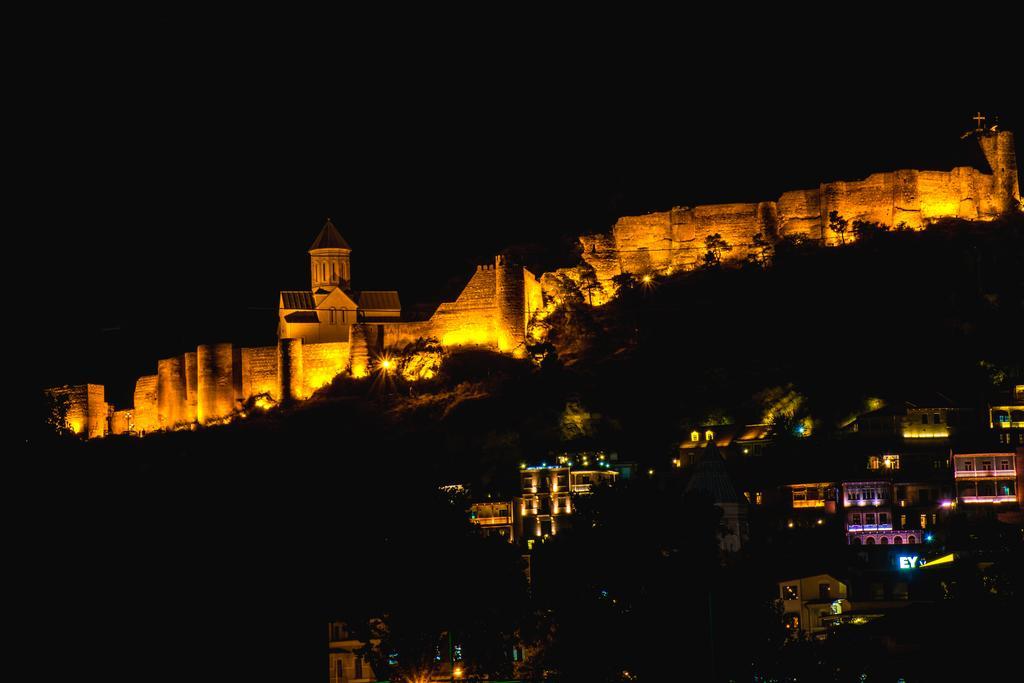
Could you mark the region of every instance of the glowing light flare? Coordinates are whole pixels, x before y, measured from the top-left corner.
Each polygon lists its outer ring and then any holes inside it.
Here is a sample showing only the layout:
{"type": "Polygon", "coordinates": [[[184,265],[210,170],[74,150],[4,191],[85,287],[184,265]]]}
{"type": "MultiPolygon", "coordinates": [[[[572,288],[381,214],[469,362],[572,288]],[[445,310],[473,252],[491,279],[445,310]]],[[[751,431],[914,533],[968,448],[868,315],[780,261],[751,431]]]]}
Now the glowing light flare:
{"type": "Polygon", "coordinates": [[[922,561],[919,566],[930,567],[938,565],[952,563],[955,559],[955,554],[951,553],[932,560],[926,562],[922,561]]]}

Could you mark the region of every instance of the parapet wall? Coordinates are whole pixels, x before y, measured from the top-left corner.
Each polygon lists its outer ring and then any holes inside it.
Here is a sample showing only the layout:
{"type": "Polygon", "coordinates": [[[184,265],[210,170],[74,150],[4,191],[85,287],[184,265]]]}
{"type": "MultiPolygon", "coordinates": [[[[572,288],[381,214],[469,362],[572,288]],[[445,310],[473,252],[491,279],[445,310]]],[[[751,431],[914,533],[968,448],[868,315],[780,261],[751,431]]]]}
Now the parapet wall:
{"type": "Polygon", "coordinates": [[[832,210],[851,223],[858,220],[919,229],[943,217],[988,221],[1021,205],[1012,132],[978,133],[978,141],[993,172],[989,174],[971,167],[958,167],[948,171],[904,170],[873,174],[863,180],[827,182],[814,189],[785,192],[777,201],[672,208],[668,211],[619,218],[609,233],[580,236],[584,261],[594,269],[599,281],[605,283],[621,273],[641,274],[693,268],[700,264],[706,250],[705,238],[717,233],[734,248],[724,256],[729,260],[742,260],[749,254],[755,234],[774,241],[793,234],[834,245],[840,239],[828,229],[828,217],[832,210]]]}

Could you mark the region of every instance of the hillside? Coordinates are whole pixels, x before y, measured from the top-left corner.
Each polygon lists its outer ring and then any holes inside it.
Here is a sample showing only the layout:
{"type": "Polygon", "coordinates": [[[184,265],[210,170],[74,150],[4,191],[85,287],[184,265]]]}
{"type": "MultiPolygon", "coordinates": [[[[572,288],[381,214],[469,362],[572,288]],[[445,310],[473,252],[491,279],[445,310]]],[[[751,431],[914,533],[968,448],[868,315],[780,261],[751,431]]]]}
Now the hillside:
{"type": "MultiPolygon", "coordinates": [[[[448,356],[437,378],[410,384],[394,374],[363,380],[342,378],[295,408],[254,413],[227,426],[133,438],[115,437],[84,442],[29,435],[15,459],[16,502],[26,514],[26,581],[55,587],[35,606],[40,627],[52,614],[90,615],[91,633],[67,645],[64,657],[94,667],[128,649],[143,667],[147,643],[159,642],[210,654],[230,672],[224,650],[262,648],[270,654],[319,647],[329,595],[374,583],[384,565],[396,576],[428,570],[461,528],[430,500],[438,484],[466,484],[476,496],[508,496],[518,491],[518,465],[566,450],[600,448],[654,468],[664,468],[688,425],[713,421],[758,421],[767,409],[793,394],[800,396],[799,414],[813,423],[813,443],[823,443],[871,397],[894,398],[916,391],[937,390],[964,400],[979,400],[992,386],[993,372],[1021,376],[1024,329],[1024,221],[1016,217],[999,223],[939,225],[921,233],[882,233],[841,249],[781,248],[772,267],[713,268],[625,286],[618,299],[600,308],[568,302],[547,319],[549,345],[538,345],[530,361],[475,350],[448,356]],[[430,538],[440,545],[397,549],[388,539],[430,538]]],[[[464,566],[453,580],[473,582],[474,572],[464,566]]]]}

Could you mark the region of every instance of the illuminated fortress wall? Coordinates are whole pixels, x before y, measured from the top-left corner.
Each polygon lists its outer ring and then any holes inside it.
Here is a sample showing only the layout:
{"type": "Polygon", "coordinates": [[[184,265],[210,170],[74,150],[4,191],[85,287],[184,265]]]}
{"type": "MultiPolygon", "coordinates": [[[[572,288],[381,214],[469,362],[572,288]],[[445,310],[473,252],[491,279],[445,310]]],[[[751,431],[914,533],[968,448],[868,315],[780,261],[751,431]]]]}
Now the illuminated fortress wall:
{"type": "Polygon", "coordinates": [[[674,208],[668,211],[619,218],[609,233],[582,236],[583,260],[593,268],[602,284],[620,273],[641,274],[693,268],[700,263],[705,251],[705,237],[717,233],[734,248],[725,255],[730,260],[742,260],[749,253],[755,234],[761,233],[771,241],[793,234],[835,245],[839,238],[828,229],[828,215],[834,211],[851,223],[858,220],[919,229],[940,218],[958,218],[988,221],[1021,205],[1013,135],[1010,131],[977,133],[977,140],[992,172],[988,173],[967,166],[946,171],[904,170],[873,174],[864,180],[827,182],[815,189],[788,191],[775,201],[674,208]]]}
{"type": "Polygon", "coordinates": [[[93,384],[86,384],[72,386],[68,385],[47,390],[50,395],[59,400],[66,400],[67,404],[66,421],[66,426],[76,434],[84,435],[88,438],[102,437],[105,433],[107,421],[108,405],[105,401],[105,394],[103,385],[93,384]]]}
{"type": "Polygon", "coordinates": [[[478,347],[489,348],[519,356],[526,354],[524,344],[527,324],[532,316],[542,305],[541,289],[536,277],[524,267],[512,264],[501,256],[496,256],[494,264],[480,265],[455,301],[441,303],[428,321],[390,324],[381,326],[384,337],[381,346],[389,348],[397,347],[421,338],[434,337],[445,347],[478,347]]]}
{"type": "MultiPolygon", "coordinates": [[[[446,348],[481,347],[518,356],[524,355],[528,324],[543,304],[542,286],[531,272],[498,256],[493,264],[479,265],[456,300],[441,303],[428,320],[352,323],[348,342],[310,343],[285,337],[274,347],[236,348],[227,343],[199,346],[195,351],[157,361],[156,374],[137,379],[132,410],[112,411],[105,402],[102,384],[50,389],[68,396],[70,403],[69,422],[74,430],[92,437],[131,430],[138,433],[230,419],[250,397],[266,394],[275,400],[308,397],[348,369],[356,378],[367,375],[380,353],[398,351],[420,339],[436,338],[446,348]]],[[[1021,206],[1013,133],[1003,131],[974,133],[989,167],[987,171],[961,166],[948,171],[904,170],[873,174],[864,180],[828,182],[816,188],[786,192],[774,201],[696,206],[620,218],[609,233],[582,236],[583,257],[603,284],[620,273],[643,274],[693,268],[703,260],[706,236],[718,233],[734,247],[725,256],[732,260],[745,259],[758,232],[771,241],[795,234],[834,245],[837,237],[828,230],[828,214],[834,210],[849,222],[862,220],[918,229],[939,218],[991,219],[1021,206]]],[[[607,292],[589,293],[596,305],[607,299],[607,292]]],[[[581,268],[560,270],[579,282],[581,268]]]]}
{"type": "Polygon", "coordinates": [[[157,409],[158,385],[158,375],[142,376],[137,380],[133,398],[133,410],[135,431],[141,433],[149,432],[160,428],[157,409]]]}
{"type": "Polygon", "coordinates": [[[263,394],[268,394],[276,400],[280,398],[278,371],[278,346],[263,347],[241,348],[241,396],[246,398],[263,394]]]}
{"type": "Polygon", "coordinates": [[[349,365],[351,342],[325,342],[323,343],[302,345],[303,359],[302,388],[303,396],[309,397],[319,389],[329,384],[336,376],[345,372],[349,365]]]}

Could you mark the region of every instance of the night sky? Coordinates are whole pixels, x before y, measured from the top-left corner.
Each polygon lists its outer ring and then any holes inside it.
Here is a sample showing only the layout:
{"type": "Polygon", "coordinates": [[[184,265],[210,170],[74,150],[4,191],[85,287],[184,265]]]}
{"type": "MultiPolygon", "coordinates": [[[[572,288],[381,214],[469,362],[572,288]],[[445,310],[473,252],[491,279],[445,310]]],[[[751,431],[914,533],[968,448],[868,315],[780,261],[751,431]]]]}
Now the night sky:
{"type": "Polygon", "coordinates": [[[106,383],[108,401],[128,403],[136,376],[155,372],[157,359],[221,339],[243,344],[274,343],[277,291],[308,286],[306,249],[329,215],[352,246],[355,289],[398,288],[404,304],[435,302],[457,292],[474,267],[507,246],[531,244],[556,266],[575,235],[608,229],[617,216],[703,203],[776,199],[783,191],[899,168],[950,168],[975,110],[998,116],[1004,128],[1019,128],[1021,113],[993,87],[952,88],[942,97],[913,96],[875,71],[852,72],[830,85],[811,75],[797,62],[716,73],[682,55],[663,58],[657,71],[639,65],[573,58],[555,65],[492,51],[478,53],[486,68],[453,45],[398,61],[329,46],[282,61],[254,49],[222,54],[216,63],[132,40],[132,59],[109,44],[61,63],[45,83],[32,84],[16,198],[26,206],[30,259],[15,265],[38,305],[27,306],[37,361],[28,384],[106,383]]]}

